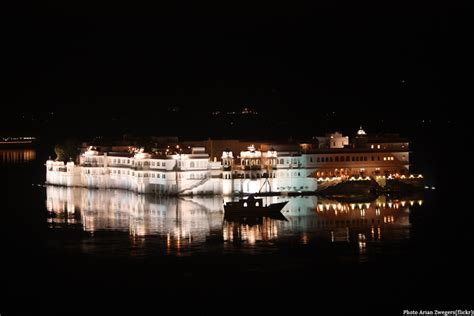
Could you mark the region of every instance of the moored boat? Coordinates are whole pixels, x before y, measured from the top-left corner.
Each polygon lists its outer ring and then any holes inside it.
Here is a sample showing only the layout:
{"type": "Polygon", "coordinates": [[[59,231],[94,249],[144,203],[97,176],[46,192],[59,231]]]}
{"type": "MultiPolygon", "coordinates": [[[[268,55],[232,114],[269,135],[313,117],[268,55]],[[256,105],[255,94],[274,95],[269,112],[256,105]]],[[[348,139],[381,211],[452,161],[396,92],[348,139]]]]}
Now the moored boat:
{"type": "Polygon", "coordinates": [[[235,202],[227,202],[224,206],[225,214],[228,215],[251,216],[263,216],[273,214],[281,214],[281,211],[288,201],[264,205],[263,199],[255,198],[252,194],[246,199],[241,199],[235,202]]]}

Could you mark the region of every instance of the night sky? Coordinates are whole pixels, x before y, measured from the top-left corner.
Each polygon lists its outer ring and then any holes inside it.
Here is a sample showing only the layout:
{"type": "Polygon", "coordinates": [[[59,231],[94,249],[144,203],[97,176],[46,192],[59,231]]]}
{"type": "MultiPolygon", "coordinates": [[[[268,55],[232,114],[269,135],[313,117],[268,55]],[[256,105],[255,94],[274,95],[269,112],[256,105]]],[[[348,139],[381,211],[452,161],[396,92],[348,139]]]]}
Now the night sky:
{"type": "Polygon", "coordinates": [[[287,7],[276,3],[244,6],[239,3],[223,5],[197,3],[157,4],[152,6],[139,2],[79,2],[51,1],[29,5],[11,4],[2,20],[3,67],[0,73],[3,91],[0,134],[30,134],[59,133],[67,135],[120,135],[124,133],[194,137],[305,136],[336,130],[353,133],[361,123],[370,132],[398,132],[409,134],[430,126],[436,130],[463,123],[462,107],[471,104],[473,19],[472,12],[451,1],[451,6],[429,2],[415,6],[409,1],[400,1],[393,7],[383,7],[376,3],[343,4],[335,1],[287,7]],[[241,111],[244,106],[257,110],[258,115],[233,116],[221,113],[241,111]]]}
{"type": "MultiPolygon", "coordinates": [[[[135,311],[148,305],[156,312],[165,306],[222,312],[236,305],[252,312],[255,306],[267,309],[316,310],[326,303],[334,315],[339,308],[366,309],[385,315],[391,306],[401,305],[396,311],[400,316],[404,309],[472,309],[467,298],[472,289],[473,214],[472,209],[472,120],[474,60],[474,10],[456,1],[351,1],[327,0],[271,2],[222,1],[215,3],[172,1],[90,1],[51,0],[47,1],[8,1],[0,7],[1,51],[0,136],[37,136],[35,164],[0,165],[4,196],[3,214],[14,218],[3,220],[5,233],[6,293],[5,305],[17,313],[21,308],[46,309],[48,314],[85,310],[87,314],[98,310],[93,303],[120,310],[130,301],[135,311]],[[374,265],[361,259],[354,269],[343,256],[334,266],[324,255],[334,256],[339,249],[354,251],[349,248],[330,248],[319,242],[311,256],[318,264],[306,264],[299,252],[306,248],[292,245],[291,250],[274,252],[288,259],[288,270],[274,265],[273,258],[259,260],[279,247],[275,242],[255,259],[226,255],[219,270],[214,258],[190,261],[184,256],[169,270],[170,262],[154,255],[162,250],[154,248],[143,256],[139,249],[146,241],[125,236],[130,242],[130,254],[136,253],[137,265],[127,265],[119,255],[96,262],[94,254],[76,260],[73,244],[77,242],[81,253],[90,247],[87,240],[46,227],[45,192],[39,184],[45,173],[44,163],[48,156],[55,157],[54,147],[67,139],[88,140],[98,136],[144,135],[175,136],[188,139],[225,138],[270,139],[305,139],[337,130],[352,137],[361,124],[368,133],[397,133],[410,139],[410,172],[424,174],[426,184],[437,188],[427,192],[425,212],[410,212],[410,234],[400,247],[413,247],[406,256],[390,243],[374,265]],[[206,296],[207,270],[218,286],[214,295],[206,296]],[[233,298],[234,285],[267,289],[265,293],[245,290],[233,298]],[[167,278],[178,280],[170,291],[157,276],[163,268],[167,278]],[[305,284],[296,282],[295,271],[312,271],[305,284]],[[242,272],[234,276],[228,269],[223,276],[215,272],[228,267],[242,272]],[[238,114],[245,106],[259,114],[238,114]],[[53,255],[64,244],[64,258],[53,255]],[[179,280],[199,282],[187,288],[179,280]],[[191,270],[182,262],[193,263],[191,270]],[[249,278],[241,271],[252,271],[249,278]]],[[[212,243],[216,235],[209,235],[209,249],[218,252],[212,243]]],[[[150,238],[149,248],[157,244],[150,238]]]]}

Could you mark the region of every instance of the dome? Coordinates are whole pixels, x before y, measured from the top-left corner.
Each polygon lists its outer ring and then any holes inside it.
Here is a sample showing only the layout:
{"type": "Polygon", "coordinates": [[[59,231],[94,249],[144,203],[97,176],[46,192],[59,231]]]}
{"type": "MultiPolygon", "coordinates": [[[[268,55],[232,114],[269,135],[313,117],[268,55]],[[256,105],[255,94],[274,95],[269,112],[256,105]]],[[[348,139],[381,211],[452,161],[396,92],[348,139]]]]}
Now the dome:
{"type": "Polygon", "coordinates": [[[225,149],[222,154],[222,159],[233,159],[233,155],[232,151],[231,151],[227,149],[225,149]]]}
{"type": "Polygon", "coordinates": [[[362,126],[359,127],[361,128],[357,131],[357,135],[362,136],[362,135],[366,135],[366,133],[362,128],[362,126]]]}
{"type": "Polygon", "coordinates": [[[90,146],[89,146],[87,150],[84,152],[84,156],[95,156],[99,154],[99,153],[96,147],[90,146]]]}

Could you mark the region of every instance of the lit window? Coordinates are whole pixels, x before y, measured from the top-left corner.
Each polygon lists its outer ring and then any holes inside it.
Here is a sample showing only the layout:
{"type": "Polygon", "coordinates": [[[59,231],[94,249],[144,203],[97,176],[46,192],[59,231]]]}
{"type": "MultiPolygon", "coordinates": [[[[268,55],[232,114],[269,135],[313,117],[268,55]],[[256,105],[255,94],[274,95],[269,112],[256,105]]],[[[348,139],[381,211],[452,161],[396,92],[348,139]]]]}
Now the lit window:
{"type": "Polygon", "coordinates": [[[374,145],[371,145],[371,149],[374,149],[374,145]]]}
{"type": "Polygon", "coordinates": [[[377,145],[377,149],[380,149],[380,145],[377,145]]]}
{"type": "Polygon", "coordinates": [[[245,201],[243,206],[246,207],[247,207],[247,201],[246,203],[245,201]]]}
{"type": "Polygon", "coordinates": [[[255,205],[257,207],[259,207],[259,202],[256,202],[255,205]]]}
{"type": "Polygon", "coordinates": [[[383,160],[386,161],[388,159],[385,157],[383,157],[383,160]]]}

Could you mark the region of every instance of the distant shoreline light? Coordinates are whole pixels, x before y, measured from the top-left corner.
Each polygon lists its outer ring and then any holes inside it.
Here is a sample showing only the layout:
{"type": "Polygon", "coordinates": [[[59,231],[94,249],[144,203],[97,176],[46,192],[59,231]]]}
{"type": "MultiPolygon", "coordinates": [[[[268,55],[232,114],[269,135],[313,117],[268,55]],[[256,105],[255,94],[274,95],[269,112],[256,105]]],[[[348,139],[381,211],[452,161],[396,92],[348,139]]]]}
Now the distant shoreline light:
{"type": "Polygon", "coordinates": [[[16,143],[18,144],[31,143],[36,140],[36,137],[32,137],[28,136],[29,137],[1,137],[0,140],[0,144],[12,144],[16,143]]]}

